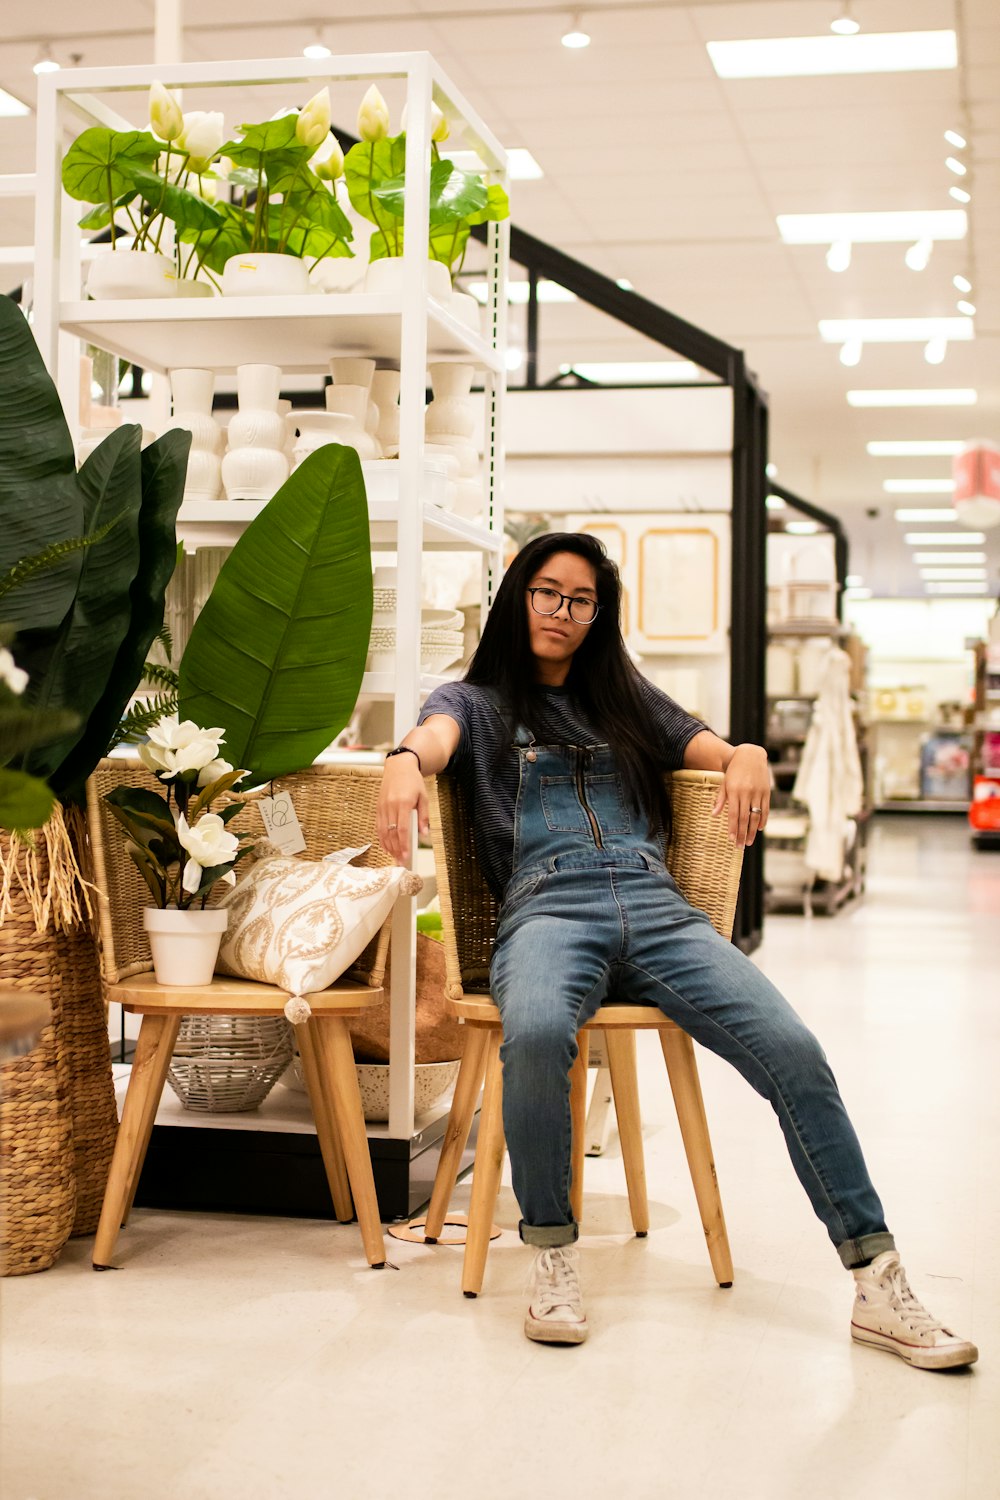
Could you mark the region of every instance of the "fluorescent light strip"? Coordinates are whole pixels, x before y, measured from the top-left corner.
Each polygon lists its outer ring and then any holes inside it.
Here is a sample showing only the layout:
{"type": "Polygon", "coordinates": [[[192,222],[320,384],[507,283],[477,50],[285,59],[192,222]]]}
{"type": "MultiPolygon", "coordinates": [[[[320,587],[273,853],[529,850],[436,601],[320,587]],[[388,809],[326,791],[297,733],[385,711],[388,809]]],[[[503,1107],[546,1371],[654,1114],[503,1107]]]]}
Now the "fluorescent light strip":
{"type": "Polygon", "coordinates": [[[954,30],[904,31],[892,33],[863,33],[851,36],[812,36],[719,41],[705,44],[717,76],[726,79],[810,76],[954,69],[957,65],[957,42],[954,30]]]}
{"type": "Polygon", "coordinates": [[[690,383],[704,379],[704,372],[692,362],[678,360],[674,361],[601,362],[586,362],[560,366],[560,372],[565,374],[573,372],[588,380],[603,384],[649,384],[690,383]]]}
{"type": "Polygon", "coordinates": [[[827,319],[819,320],[819,333],[824,342],[837,343],[858,341],[862,344],[888,342],[926,342],[934,338],[952,341],[971,340],[974,336],[974,326],[967,317],[937,318],[827,319]]]}
{"type": "Polygon", "coordinates": [[[819,533],[821,529],[820,524],[814,521],[789,521],[785,523],[784,529],[787,533],[795,535],[811,535],[819,533]]]}
{"type": "Polygon", "coordinates": [[[776,220],[782,242],[794,245],[848,243],[914,243],[921,240],[964,240],[968,230],[968,217],[964,210],[930,210],[799,214],[778,214],[776,220]]]}
{"type": "MultiPolygon", "coordinates": [[[[544,176],[543,170],[530,151],[525,148],[508,148],[507,153],[508,173],[510,180],[538,180],[544,176]]],[[[482,160],[475,151],[456,151],[454,152],[442,152],[442,157],[447,157],[463,170],[481,172],[485,169],[482,160]]]]}
{"type": "Polygon", "coordinates": [[[849,390],[847,394],[848,405],[858,408],[935,407],[969,406],[976,405],[978,398],[976,390],[968,388],[913,390],[887,389],[849,390]]]}
{"type": "Polygon", "coordinates": [[[778,511],[787,509],[787,503],[784,499],[777,495],[769,494],[766,498],[765,505],[768,510],[778,511]]]}
{"type": "Polygon", "coordinates": [[[980,565],[987,563],[987,554],[981,551],[956,554],[946,552],[917,552],[913,554],[913,562],[920,567],[928,566],[949,565],[959,562],[980,565]]]}
{"type": "Polygon", "coordinates": [[[951,596],[963,595],[981,595],[986,594],[988,590],[985,582],[972,583],[968,582],[954,582],[948,583],[927,581],[924,586],[928,594],[951,596]]]}
{"type": "Polygon", "coordinates": [[[867,442],[866,449],[869,455],[879,457],[932,457],[953,456],[961,452],[966,445],[963,440],[880,440],[867,442]]]}
{"type": "MultiPolygon", "coordinates": [[[[577,300],[576,294],[553,281],[540,278],[537,289],[537,298],[539,303],[571,303],[577,300]]],[[[509,303],[513,305],[527,305],[529,298],[529,283],[525,280],[508,281],[507,290],[509,303]]],[[[476,279],[464,283],[464,289],[478,300],[481,304],[485,305],[488,297],[488,282],[484,279],[476,279]]]]}
{"type": "Polygon", "coordinates": [[[915,479],[891,479],[883,481],[883,488],[886,493],[893,494],[949,494],[954,492],[954,479],[915,479]]]}
{"type": "Polygon", "coordinates": [[[29,106],[5,90],[0,89],[0,117],[16,117],[27,116],[30,112],[29,106]]]}
{"type": "Polygon", "coordinates": [[[959,581],[986,580],[987,573],[985,568],[970,568],[926,567],[920,569],[921,576],[926,580],[945,581],[959,581]]]}
{"type": "MultiPolygon", "coordinates": [[[[982,546],[985,541],[985,533],[969,531],[964,533],[913,532],[904,534],[904,543],[913,546],[934,546],[963,547],[982,546]]],[[[937,513],[921,513],[927,518],[937,513]]],[[[953,520],[957,518],[953,515],[947,519],[953,520]]],[[[898,518],[901,512],[896,512],[898,518]]]]}
{"type": "Polygon", "coordinates": [[[865,586],[853,586],[851,587],[846,587],[843,594],[844,600],[866,600],[873,598],[873,592],[872,588],[865,586]]]}

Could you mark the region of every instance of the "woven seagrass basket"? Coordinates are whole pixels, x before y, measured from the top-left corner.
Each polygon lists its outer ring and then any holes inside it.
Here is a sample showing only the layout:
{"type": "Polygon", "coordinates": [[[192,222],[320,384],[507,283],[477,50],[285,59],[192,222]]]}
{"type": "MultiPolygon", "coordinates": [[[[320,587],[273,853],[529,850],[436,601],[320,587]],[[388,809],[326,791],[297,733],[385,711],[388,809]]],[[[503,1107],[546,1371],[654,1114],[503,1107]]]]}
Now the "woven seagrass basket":
{"type": "Polygon", "coordinates": [[[167,1079],[186,1110],[216,1113],[243,1112],[256,1109],[270,1092],[293,1058],[293,1027],[282,1017],[268,1018],[215,1015],[186,1016],[181,1024],[167,1079]]]}

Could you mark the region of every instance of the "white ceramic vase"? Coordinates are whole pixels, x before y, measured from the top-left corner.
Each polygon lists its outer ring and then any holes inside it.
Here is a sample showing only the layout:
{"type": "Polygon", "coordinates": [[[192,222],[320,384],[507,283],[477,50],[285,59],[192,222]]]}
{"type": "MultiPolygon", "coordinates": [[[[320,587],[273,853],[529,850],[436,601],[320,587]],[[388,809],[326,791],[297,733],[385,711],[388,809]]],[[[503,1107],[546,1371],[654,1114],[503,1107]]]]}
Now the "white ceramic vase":
{"type": "Polygon", "coordinates": [[[170,381],[174,413],[167,428],[189,430],[192,435],[192,445],[188,461],[183,500],[215,500],[220,497],[222,484],[220,451],[222,444],[222,430],[212,415],[214,373],[208,370],[190,368],[171,370],[170,381]]]}
{"type": "Polygon", "coordinates": [[[238,413],[230,420],[228,432],[229,449],[222,461],[222,479],[227,499],[270,499],[288,476],[289,460],[285,450],[287,435],[284,419],[278,412],[281,372],[280,367],[269,365],[244,365],[237,368],[238,413]]]}
{"type": "Polygon", "coordinates": [[[178,280],[174,260],[167,256],[144,251],[127,250],[119,248],[98,255],[91,263],[87,279],[87,293],[96,300],[155,299],[173,298],[176,294],[178,280]]]}
{"type": "Polygon", "coordinates": [[[369,395],[366,386],[345,384],[328,386],[325,392],[327,412],[339,414],[349,419],[350,425],[344,428],[346,435],[338,440],[356,448],[363,461],[380,457],[381,451],[367,428],[368,419],[369,395]]]}
{"type": "Polygon", "coordinates": [[[330,371],[335,385],[361,386],[369,393],[376,368],[376,361],[370,358],[352,357],[335,357],[330,360],[330,371]]]}
{"type": "Polygon", "coordinates": [[[375,435],[381,447],[383,457],[388,459],[397,458],[399,453],[399,429],[400,423],[399,396],[401,376],[399,370],[386,369],[375,371],[372,382],[371,395],[378,409],[379,417],[375,435]]]}
{"type": "Polygon", "coordinates": [[[440,434],[455,434],[470,439],[474,433],[476,407],[471,398],[471,388],[475,370],[471,365],[439,361],[429,366],[433,397],[425,413],[425,430],[428,436],[440,434]]]}
{"type": "Polygon", "coordinates": [[[345,413],[316,410],[305,410],[292,413],[288,420],[297,430],[293,453],[293,468],[301,464],[310,453],[329,443],[336,443],[357,449],[357,424],[353,417],[345,413]]]}
{"type": "Polygon", "coordinates": [[[309,293],[310,285],[306,263],[297,257],[273,252],[235,254],[226,261],[222,275],[222,291],[224,295],[250,296],[303,295],[309,293]]]}
{"type": "Polygon", "coordinates": [[[144,924],[150,944],[157,984],[181,987],[205,986],[211,982],[222,938],[228,923],[228,913],[225,909],[189,910],[146,908],[144,912],[144,924]]]}

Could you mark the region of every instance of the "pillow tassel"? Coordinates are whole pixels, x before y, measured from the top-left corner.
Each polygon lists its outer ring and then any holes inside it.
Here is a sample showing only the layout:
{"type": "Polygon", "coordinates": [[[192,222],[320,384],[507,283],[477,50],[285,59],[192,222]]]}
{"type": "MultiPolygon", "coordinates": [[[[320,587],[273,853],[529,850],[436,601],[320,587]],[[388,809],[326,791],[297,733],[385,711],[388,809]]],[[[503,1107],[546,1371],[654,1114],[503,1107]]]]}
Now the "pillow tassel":
{"type": "Polygon", "coordinates": [[[300,995],[291,995],[284,1007],[284,1013],[287,1020],[294,1025],[306,1024],[312,1015],[312,1009],[307,999],[300,995]]]}

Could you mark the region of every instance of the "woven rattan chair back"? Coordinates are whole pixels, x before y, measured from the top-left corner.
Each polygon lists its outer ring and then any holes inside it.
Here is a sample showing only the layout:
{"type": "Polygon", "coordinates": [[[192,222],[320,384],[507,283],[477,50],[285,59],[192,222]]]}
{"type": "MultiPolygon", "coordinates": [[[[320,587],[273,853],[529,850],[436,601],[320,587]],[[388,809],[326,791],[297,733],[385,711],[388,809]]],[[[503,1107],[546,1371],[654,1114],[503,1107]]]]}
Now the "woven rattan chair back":
{"type": "MultiPolygon", "coordinates": [[[[431,798],[431,823],[435,848],[437,887],[443,918],[448,998],[457,1000],[465,993],[488,993],[490,965],[499,907],[483,877],[475,853],[474,827],[461,789],[453,776],[436,777],[436,795],[431,798]]],[[[729,840],[727,816],[713,817],[711,811],[723,778],[719,772],[679,771],[668,777],[672,814],[672,831],[665,861],[687,901],[707,914],[721,936],[731,938],[742,867],[742,851],[729,840]]]]}
{"type": "MultiPolygon", "coordinates": [[[[124,833],[103,798],[118,785],[143,786],[161,792],[162,787],[140,761],[115,757],[102,760],[87,785],[88,818],[100,904],[102,960],[105,981],[111,985],[152,970],[151,954],[143,925],[142,910],[150,904],[149,891],[125,849],[124,833]]],[[[278,791],[290,792],[307,847],[304,857],[317,859],[338,848],[371,845],[358,862],[375,867],[392,862],[376,839],[376,808],[382,775],[381,768],[320,765],[275,780],[244,798],[245,809],[228,824],[233,831],[266,836],[256,802],[278,791]]],[[[347,974],[373,987],[382,986],[391,924],[387,922],[347,974]]]]}

